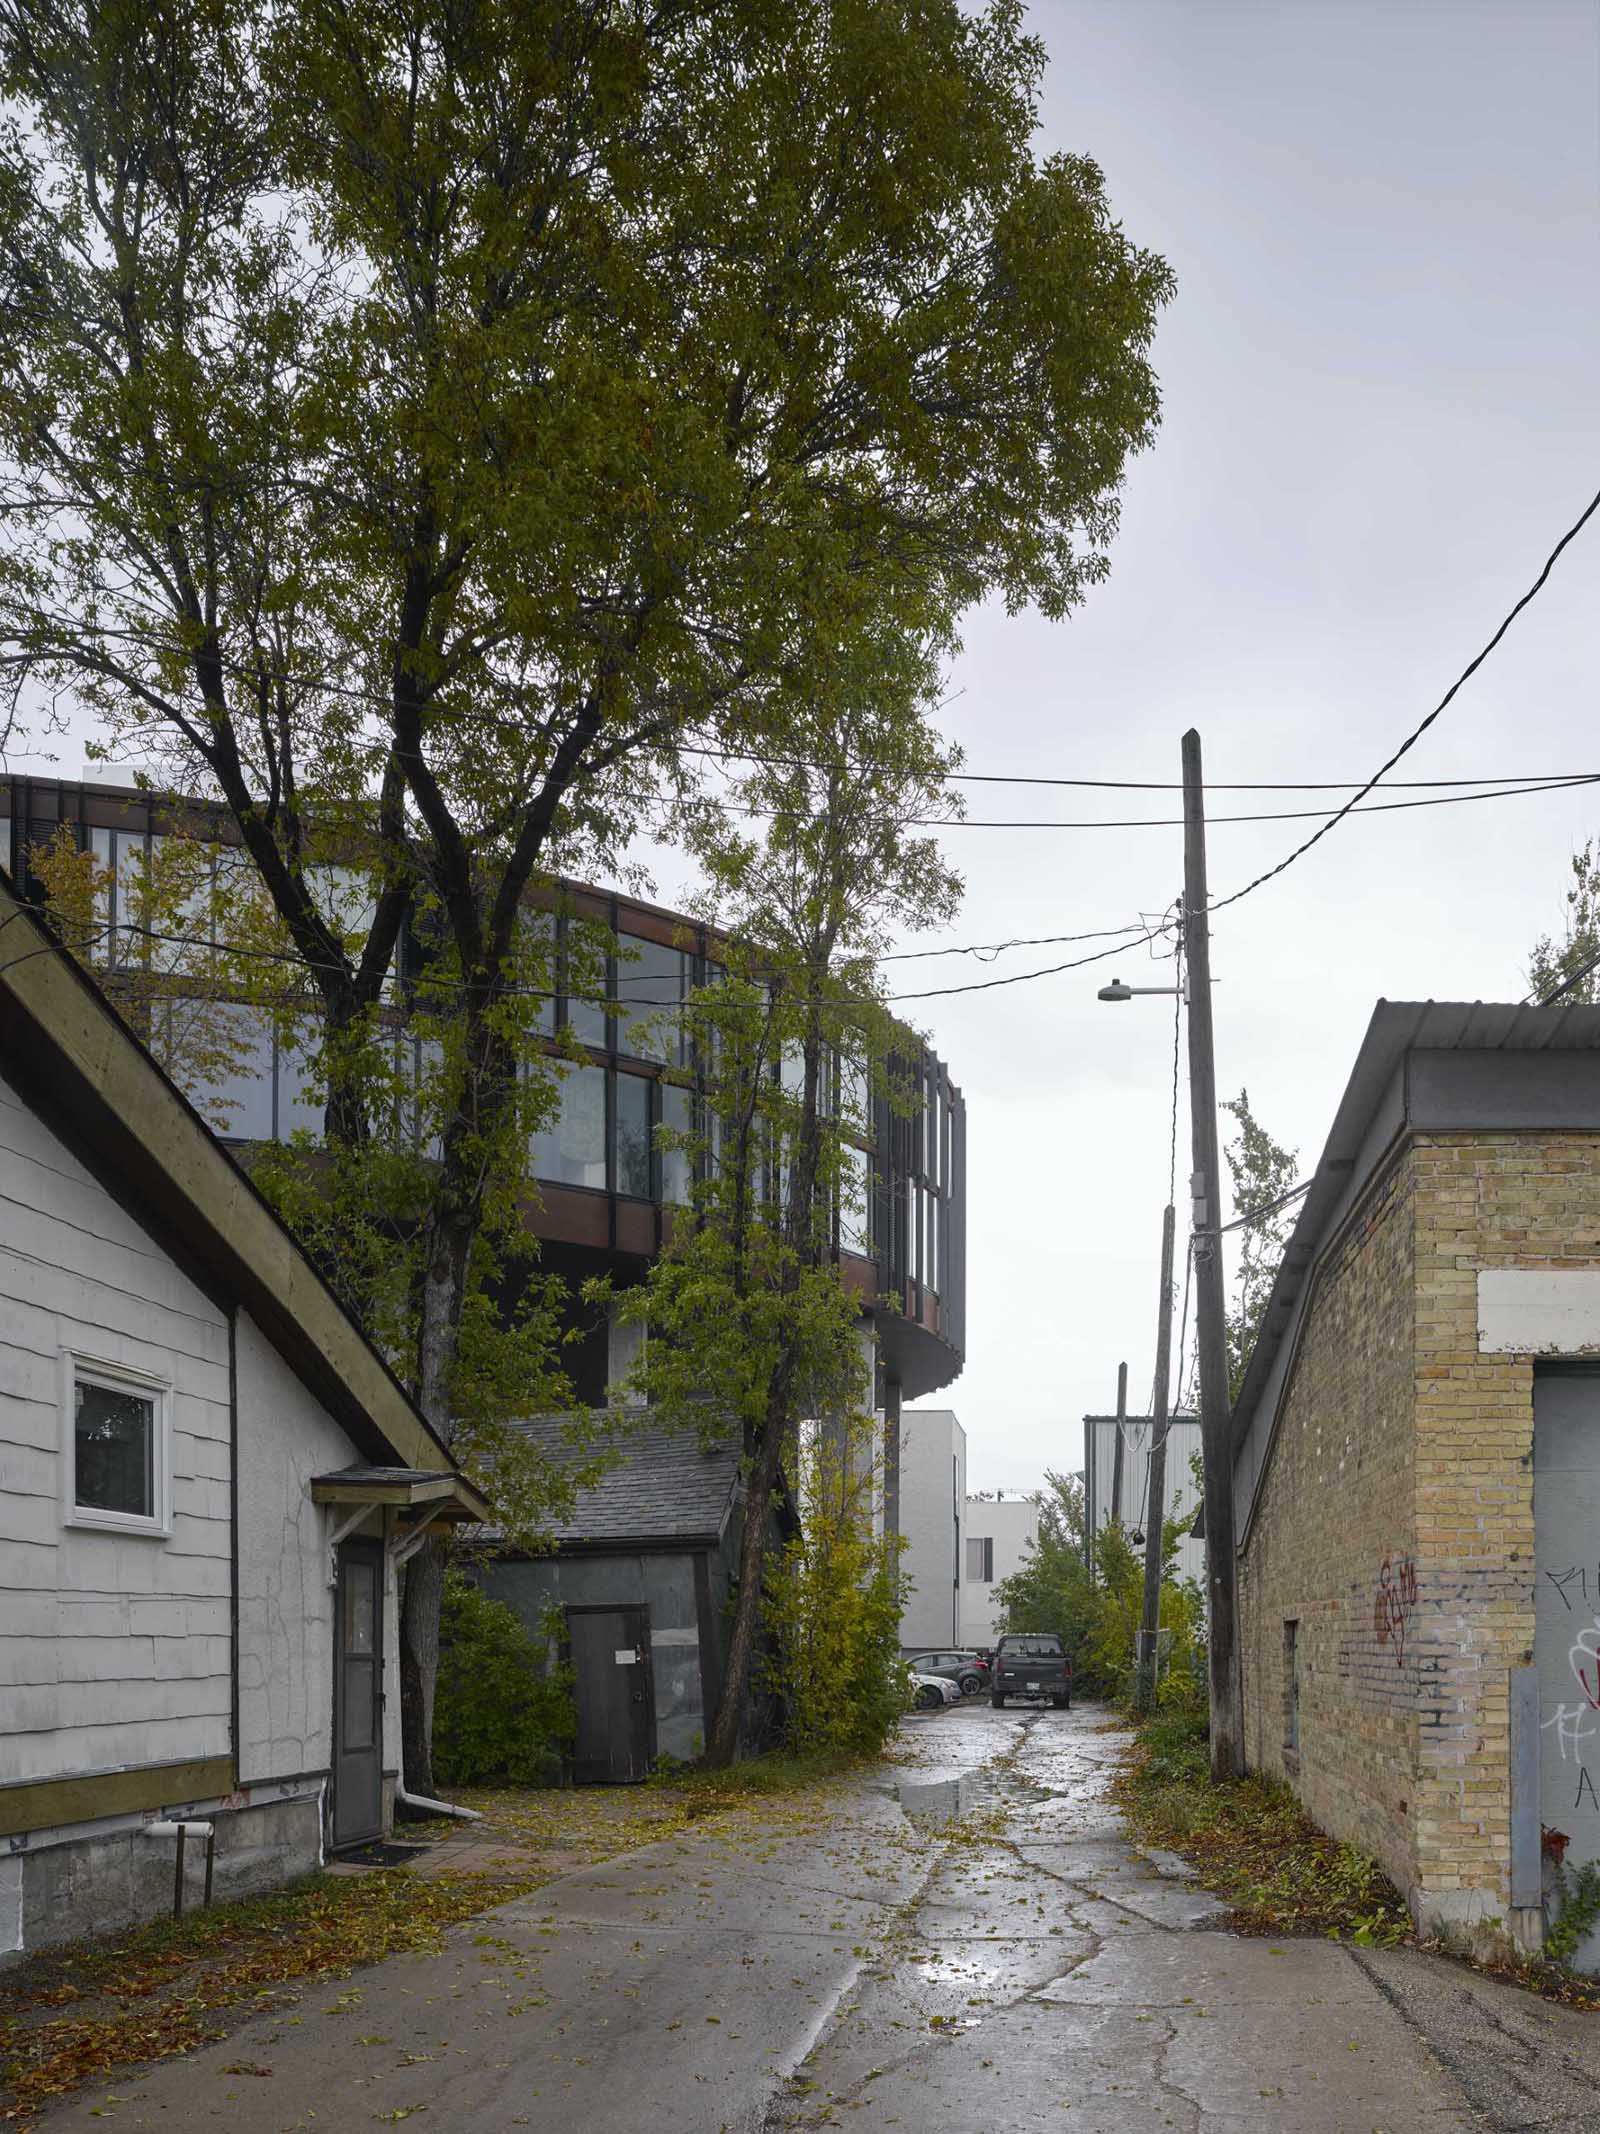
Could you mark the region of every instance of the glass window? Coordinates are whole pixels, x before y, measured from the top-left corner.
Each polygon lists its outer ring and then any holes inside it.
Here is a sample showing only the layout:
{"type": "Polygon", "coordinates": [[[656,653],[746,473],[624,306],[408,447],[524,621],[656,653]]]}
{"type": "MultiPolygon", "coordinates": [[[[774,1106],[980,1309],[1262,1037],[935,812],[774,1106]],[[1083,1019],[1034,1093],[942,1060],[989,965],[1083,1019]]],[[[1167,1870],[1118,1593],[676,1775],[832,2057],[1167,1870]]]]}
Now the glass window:
{"type": "Polygon", "coordinates": [[[95,954],[102,961],[114,953],[109,930],[115,923],[113,876],[114,861],[112,835],[108,829],[94,828],[88,833],[95,869],[94,912],[96,925],[107,930],[95,945],[95,954]]]}
{"type": "Polygon", "coordinates": [[[591,1064],[570,1070],[561,1083],[559,1113],[552,1125],[533,1135],[533,1168],[536,1176],[546,1181],[604,1189],[606,1182],[606,1069],[591,1064]]]}
{"type": "Polygon", "coordinates": [[[302,1131],[320,1139],[324,1128],[325,1100],[319,1056],[319,1032],[312,1026],[303,1026],[280,1034],[276,1057],[277,1091],[276,1134],[283,1141],[302,1131]]]}
{"type": "Polygon", "coordinates": [[[352,1656],[372,1655],[375,1651],[376,1605],[375,1570],[373,1565],[364,1561],[352,1560],[345,1563],[343,1570],[343,1651],[352,1656]]]}
{"type": "Polygon", "coordinates": [[[268,1021],[260,1011],[243,1004],[222,1004],[215,1012],[220,1037],[233,1053],[232,1061],[194,1085],[191,1099],[223,1139],[268,1140],[273,1136],[273,1035],[268,1021]]]}
{"type": "Polygon", "coordinates": [[[617,1028],[617,1050],[635,1056],[674,1065],[681,1058],[682,1002],[687,991],[690,960],[683,951],[635,936],[620,934],[616,974],[616,992],[621,1008],[617,1028]]]}
{"type": "Polygon", "coordinates": [[[444,1084],[444,1051],[440,1040],[428,1039],[417,1042],[415,1057],[416,1092],[414,1133],[420,1145],[426,1137],[422,1153],[431,1160],[438,1161],[443,1151],[438,1128],[450,1099],[444,1084]]]}
{"type": "Polygon", "coordinates": [[[842,1167],[840,1186],[840,1246],[843,1251],[869,1256],[871,1251],[867,1165],[865,1158],[847,1156],[842,1167]]]}
{"type": "Polygon", "coordinates": [[[120,831],[115,834],[116,957],[124,963],[136,953],[136,931],[144,915],[146,842],[144,833],[120,831]]]}
{"type": "Polygon", "coordinates": [[[615,1134],[616,1143],[615,1189],[618,1193],[646,1199],[652,1197],[651,1163],[652,1149],[651,1116],[652,1084],[643,1077],[619,1071],[616,1075],[615,1134]]]}
{"type": "Polygon", "coordinates": [[[565,1018],[578,1042],[603,1050],[609,1047],[609,1018],[605,1004],[609,994],[609,958],[606,952],[607,931],[592,922],[568,922],[565,931],[562,982],[565,1018]]]}
{"type": "Polygon", "coordinates": [[[530,1002],[530,1027],[544,1035],[554,1035],[556,1023],[554,994],[557,980],[555,915],[548,910],[523,910],[520,920],[526,985],[539,997],[530,1002]]]}
{"type": "Polygon", "coordinates": [[[154,1395],[77,1378],[74,1384],[74,1503],[77,1508],[151,1521],[156,1518],[156,1445],[157,1409],[154,1395]]]}
{"type": "Polygon", "coordinates": [[[307,886],[319,911],[332,930],[349,940],[364,941],[376,917],[376,898],[370,878],[363,872],[344,866],[315,866],[306,871],[307,886]]]}
{"type": "Polygon", "coordinates": [[[864,1059],[846,1052],[840,1059],[840,1105],[842,1121],[850,1131],[865,1139],[870,1135],[869,1082],[864,1059]]]}
{"type": "MultiPolygon", "coordinates": [[[[692,1198],[693,1152],[689,1147],[663,1147],[661,1154],[661,1200],[668,1204],[687,1205],[692,1198]]],[[[690,1090],[662,1082],[659,1087],[662,1127],[687,1136],[693,1132],[693,1100],[690,1090]]]]}
{"type": "Polygon", "coordinates": [[[966,1543],[967,1564],[966,1575],[969,1582],[993,1583],[994,1578],[993,1537],[969,1537],[966,1543]]]}

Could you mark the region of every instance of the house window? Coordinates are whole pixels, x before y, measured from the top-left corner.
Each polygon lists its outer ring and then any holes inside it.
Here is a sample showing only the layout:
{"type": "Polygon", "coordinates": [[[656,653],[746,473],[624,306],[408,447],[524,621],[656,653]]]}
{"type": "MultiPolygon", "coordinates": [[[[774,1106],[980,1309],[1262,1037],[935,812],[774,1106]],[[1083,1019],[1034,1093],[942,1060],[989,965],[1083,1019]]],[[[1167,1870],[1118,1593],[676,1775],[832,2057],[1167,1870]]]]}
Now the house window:
{"type": "Polygon", "coordinates": [[[994,1548],[993,1537],[969,1537],[966,1544],[968,1581],[990,1583],[994,1580],[994,1548]]]}
{"type": "Polygon", "coordinates": [[[69,1524],[159,1535],[168,1533],[169,1389],[160,1380],[77,1356],[67,1356],[63,1368],[63,1514],[69,1524]]]}
{"type": "Polygon", "coordinates": [[[1293,1619],[1284,1622],[1284,1746],[1287,1755],[1297,1758],[1300,1745],[1300,1691],[1299,1620],[1293,1619]]]}

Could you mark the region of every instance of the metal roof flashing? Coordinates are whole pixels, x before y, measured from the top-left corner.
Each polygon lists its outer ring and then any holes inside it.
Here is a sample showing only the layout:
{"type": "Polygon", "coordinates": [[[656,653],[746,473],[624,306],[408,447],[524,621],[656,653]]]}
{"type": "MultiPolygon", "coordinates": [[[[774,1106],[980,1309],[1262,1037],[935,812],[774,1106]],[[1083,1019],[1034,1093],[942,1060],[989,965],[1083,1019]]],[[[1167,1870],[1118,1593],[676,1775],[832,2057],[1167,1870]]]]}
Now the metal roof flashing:
{"type": "Polygon", "coordinates": [[[1600,1006],[1535,1007],[1492,1003],[1393,1002],[1380,999],[1375,1006],[1323,1151],[1284,1253],[1230,1424],[1238,1548],[1245,1546],[1317,1267],[1326,1246],[1404,1136],[1415,1131],[1487,1131],[1540,1127],[1600,1131],[1600,1006]]]}

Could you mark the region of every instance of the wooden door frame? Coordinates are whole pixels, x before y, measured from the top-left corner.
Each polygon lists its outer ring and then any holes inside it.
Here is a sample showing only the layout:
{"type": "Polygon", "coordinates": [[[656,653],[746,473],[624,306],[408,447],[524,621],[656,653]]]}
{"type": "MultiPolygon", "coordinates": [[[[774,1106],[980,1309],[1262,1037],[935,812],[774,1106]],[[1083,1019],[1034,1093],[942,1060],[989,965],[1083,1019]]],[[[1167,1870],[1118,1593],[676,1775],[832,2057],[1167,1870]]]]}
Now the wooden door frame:
{"type": "MultiPolygon", "coordinates": [[[[644,1654],[645,1700],[647,1718],[646,1757],[647,1772],[657,1761],[657,1727],[654,1696],[653,1647],[651,1639],[651,1612],[647,1602],[620,1601],[563,1605],[563,1627],[562,1656],[565,1664],[572,1665],[572,1645],[566,1626],[573,1616],[635,1612],[642,1618],[643,1632],[640,1648],[644,1654]]],[[[576,1708],[577,1682],[574,1669],[573,1691],[576,1708]]]]}
{"type": "Polygon", "coordinates": [[[329,1851],[366,1843],[384,1835],[384,1749],[386,1706],[386,1602],[387,1552],[381,1535],[353,1535],[339,1542],[336,1549],[332,1633],[332,1723],[330,1769],[329,1851]],[[374,1755],[377,1768],[377,1820],[373,1829],[357,1836],[339,1836],[339,1778],[341,1727],[343,1708],[342,1590],[347,1552],[373,1562],[375,1604],[374,1641],[376,1666],[374,1723],[375,1733],[374,1755]]]}

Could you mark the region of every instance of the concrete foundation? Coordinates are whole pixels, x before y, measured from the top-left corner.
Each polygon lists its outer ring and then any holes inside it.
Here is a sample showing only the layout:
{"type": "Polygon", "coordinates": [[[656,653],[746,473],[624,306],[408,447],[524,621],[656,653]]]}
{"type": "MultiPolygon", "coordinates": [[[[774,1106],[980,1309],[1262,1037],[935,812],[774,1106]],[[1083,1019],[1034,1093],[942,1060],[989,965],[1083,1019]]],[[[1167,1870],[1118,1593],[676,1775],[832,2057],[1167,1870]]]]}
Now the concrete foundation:
{"type": "MultiPolygon", "coordinates": [[[[0,1862],[0,1962],[29,1950],[63,1944],[169,1914],[174,1899],[176,1839],[150,1837],[143,1822],[122,1829],[44,1832],[0,1862]]],[[[322,1859],[321,1803],[315,1795],[217,1810],[213,1903],[265,1892],[317,1869],[322,1859]]],[[[185,1908],[200,1908],[204,1892],[204,1840],[190,1840],[186,1855],[185,1908]]]]}

